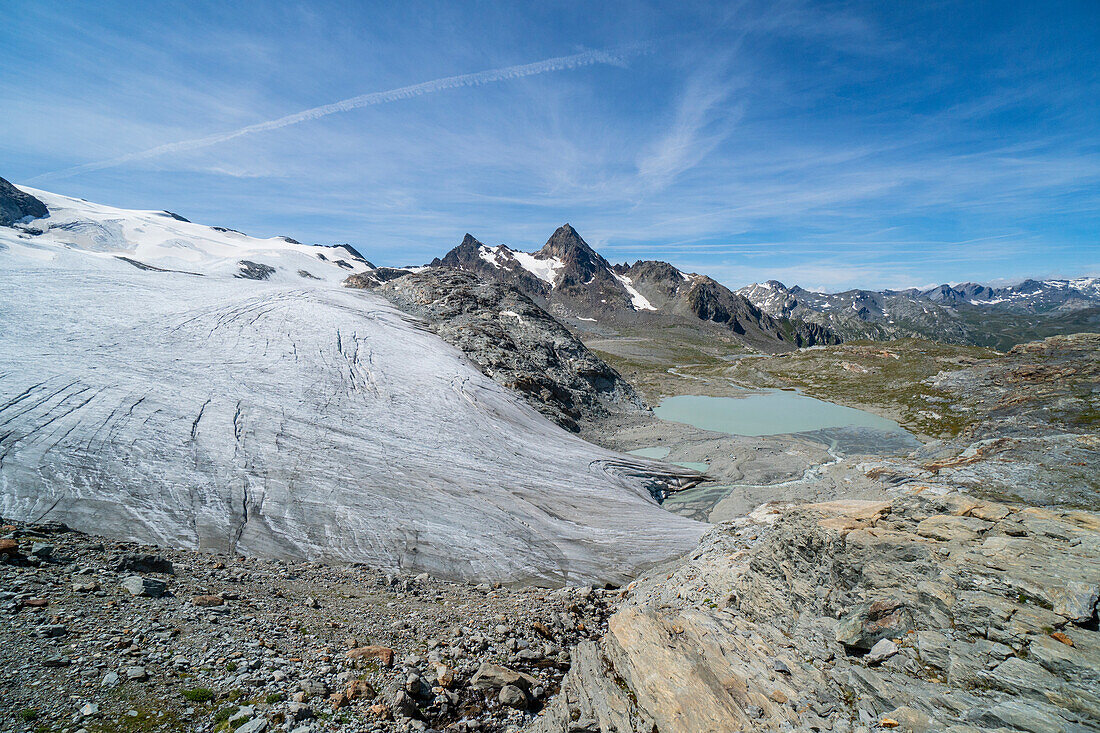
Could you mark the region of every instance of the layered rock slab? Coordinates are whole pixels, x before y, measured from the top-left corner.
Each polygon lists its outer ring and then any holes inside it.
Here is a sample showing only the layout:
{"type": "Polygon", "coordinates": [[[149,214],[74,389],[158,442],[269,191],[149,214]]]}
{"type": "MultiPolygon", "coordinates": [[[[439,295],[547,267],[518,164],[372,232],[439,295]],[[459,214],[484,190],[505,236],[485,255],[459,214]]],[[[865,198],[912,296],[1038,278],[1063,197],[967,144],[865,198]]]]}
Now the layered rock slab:
{"type": "Polygon", "coordinates": [[[1100,722],[1100,634],[1096,631],[1097,593],[1100,588],[1100,516],[1092,512],[1047,510],[977,501],[961,495],[925,496],[917,494],[882,502],[848,502],[760,510],[750,518],[715,529],[692,555],[671,569],[650,573],[633,585],[602,640],[579,649],[561,694],[531,728],[536,731],[617,731],[854,730],[879,725],[906,730],[1094,730],[1100,722]],[[927,528],[953,525],[967,531],[931,535],[927,528]]]}

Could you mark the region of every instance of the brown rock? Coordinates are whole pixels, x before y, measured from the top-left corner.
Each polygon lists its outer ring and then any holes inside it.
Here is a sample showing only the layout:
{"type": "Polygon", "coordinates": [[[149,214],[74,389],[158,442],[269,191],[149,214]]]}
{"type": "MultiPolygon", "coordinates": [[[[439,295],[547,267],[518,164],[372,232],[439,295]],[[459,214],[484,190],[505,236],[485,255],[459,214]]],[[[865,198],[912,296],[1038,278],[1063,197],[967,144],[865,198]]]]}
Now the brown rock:
{"type": "Polygon", "coordinates": [[[450,667],[444,664],[436,664],[435,667],[437,681],[440,687],[449,688],[454,682],[454,672],[450,667]]]}
{"type": "Polygon", "coordinates": [[[24,601],[22,606],[33,608],[43,608],[49,605],[48,599],[42,598],[32,598],[24,601]]]}
{"type": "Polygon", "coordinates": [[[1075,644],[1072,639],[1071,639],[1063,633],[1058,631],[1051,633],[1050,635],[1053,639],[1071,647],[1075,646],[1075,644]]]}
{"type": "Polygon", "coordinates": [[[19,550],[18,542],[13,539],[0,539],[0,555],[13,557],[21,554],[19,550]]]}
{"type": "Polygon", "coordinates": [[[333,694],[328,698],[333,710],[341,708],[347,705],[348,699],[345,693],[341,692],[333,694]]]}
{"type": "Polygon", "coordinates": [[[379,661],[386,668],[392,667],[394,659],[394,651],[390,648],[379,646],[366,646],[350,649],[346,654],[346,658],[350,661],[355,662],[375,660],[379,661]]]}
{"type": "Polygon", "coordinates": [[[192,597],[192,604],[201,607],[210,607],[223,605],[224,601],[222,597],[218,595],[200,595],[192,597]]]}
{"type": "Polygon", "coordinates": [[[347,686],[346,696],[348,700],[365,699],[373,699],[378,694],[370,683],[365,680],[351,680],[347,686]]]}
{"type": "Polygon", "coordinates": [[[488,662],[482,662],[470,683],[474,688],[485,691],[501,688],[506,685],[512,685],[528,691],[538,684],[538,680],[530,676],[503,666],[488,662]]]}

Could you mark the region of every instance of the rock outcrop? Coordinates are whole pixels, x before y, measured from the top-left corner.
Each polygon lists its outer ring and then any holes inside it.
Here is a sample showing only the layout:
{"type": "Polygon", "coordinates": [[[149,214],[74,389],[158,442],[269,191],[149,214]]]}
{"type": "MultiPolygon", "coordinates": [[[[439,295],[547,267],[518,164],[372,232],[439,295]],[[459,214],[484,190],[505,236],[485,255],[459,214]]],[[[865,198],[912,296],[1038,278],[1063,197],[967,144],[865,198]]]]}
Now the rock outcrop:
{"type": "Polygon", "coordinates": [[[533,407],[573,432],[579,430],[578,421],[591,420],[615,412],[635,412],[647,408],[632,386],[547,313],[511,285],[481,279],[472,273],[440,268],[434,268],[389,281],[376,291],[406,312],[425,318],[436,334],[465,353],[486,375],[523,396],[533,407]]]}
{"type": "Polygon", "coordinates": [[[0,178],[0,226],[8,226],[28,217],[35,218],[40,218],[48,215],[48,210],[44,203],[35,197],[20,190],[5,179],[0,178]]]}
{"type": "Polygon", "coordinates": [[[1054,511],[926,492],[900,495],[887,502],[839,502],[798,507],[768,507],[712,531],[693,554],[672,569],[652,572],[631,586],[603,641],[579,646],[561,693],[532,727],[532,731],[658,731],[662,733],[780,729],[850,731],[882,727],[908,731],[1009,729],[1035,731],[1085,731],[1100,724],[1100,633],[1096,631],[1100,573],[1100,515],[1083,511],[1054,511]]]}

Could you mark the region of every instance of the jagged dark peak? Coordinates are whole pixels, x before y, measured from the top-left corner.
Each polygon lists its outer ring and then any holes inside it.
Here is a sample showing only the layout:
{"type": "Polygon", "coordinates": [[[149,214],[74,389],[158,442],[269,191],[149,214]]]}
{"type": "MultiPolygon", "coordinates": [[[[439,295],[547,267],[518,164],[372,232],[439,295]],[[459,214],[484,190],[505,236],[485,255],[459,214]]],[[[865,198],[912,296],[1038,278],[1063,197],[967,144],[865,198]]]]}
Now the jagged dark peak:
{"type": "Polygon", "coordinates": [[[449,251],[442,259],[437,257],[429,265],[436,267],[444,266],[447,267],[459,268],[472,259],[477,257],[480,249],[485,245],[469,233],[466,233],[463,238],[460,244],[449,251]]]}
{"type": "Polygon", "coordinates": [[[26,217],[39,218],[48,216],[48,210],[44,203],[35,197],[20,190],[4,178],[0,178],[0,225],[7,226],[26,217]]]}
{"type": "Polygon", "coordinates": [[[1037,292],[1043,289],[1043,283],[1040,282],[1033,279],[1028,279],[1018,284],[1004,289],[1004,290],[1020,293],[1032,293],[1037,292]]]}
{"type": "Polygon", "coordinates": [[[462,242],[460,243],[459,248],[467,249],[472,248],[476,249],[485,245],[481,242],[470,233],[465,233],[462,242]]]}
{"type": "Polygon", "coordinates": [[[782,282],[774,279],[766,280],[766,285],[767,285],[774,289],[779,290],[787,291],[788,289],[782,282]]]}
{"type": "Polygon", "coordinates": [[[574,228],[567,223],[558,228],[535,256],[554,257],[566,262],[591,260],[602,263],[606,268],[611,266],[606,260],[591,248],[574,228]]]}
{"type": "Polygon", "coordinates": [[[667,262],[654,260],[638,260],[628,266],[624,264],[621,268],[617,266],[616,271],[627,273],[632,277],[667,280],[683,281],[683,273],[679,269],[667,262]]]}

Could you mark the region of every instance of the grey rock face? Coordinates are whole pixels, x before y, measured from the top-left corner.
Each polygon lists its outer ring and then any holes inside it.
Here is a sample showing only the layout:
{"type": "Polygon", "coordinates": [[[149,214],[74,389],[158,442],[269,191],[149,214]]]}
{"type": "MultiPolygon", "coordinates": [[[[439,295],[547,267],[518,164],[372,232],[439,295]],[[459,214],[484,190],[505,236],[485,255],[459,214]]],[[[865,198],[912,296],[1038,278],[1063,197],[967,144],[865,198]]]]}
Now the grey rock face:
{"type": "Polygon", "coordinates": [[[44,203],[35,197],[20,190],[5,179],[0,178],[0,226],[8,226],[27,217],[40,218],[48,216],[48,210],[44,203]]]}
{"type": "Polygon", "coordinates": [[[404,311],[427,319],[439,336],[464,352],[487,376],[522,395],[534,407],[569,430],[577,431],[579,421],[618,412],[630,412],[645,409],[645,404],[628,382],[580,342],[567,329],[514,287],[456,270],[432,269],[388,282],[377,291],[404,311]]]}
{"type": "Polygon", "coordinates": [[[1075,510],[1056,511],[979,501],[956,493],[942,496],[903,493],[889,502],[843,501],[800,507],[764,507],[749,517],[716,528],[679,566],[646,576],[633,585],[600,644],[579,647],[561,693],[535,723],[534,731],[567,731],[579,719],[594,731],[659,729],[663,732],[781,728],[812,723],[817,729],[846,730],[877,724],[907,730],[985,729],[1006,726],[1024,730],[1089,730],[1100,720],[1100,662],[1095,601],[1088,621],[1076,621],[1078,610],[1051,610],[1065,586],[1100,587],[1100,514],[1075,510]],[[925,521],[996,516],[977,532],[930,538],[916,531],[925,521]]]}

